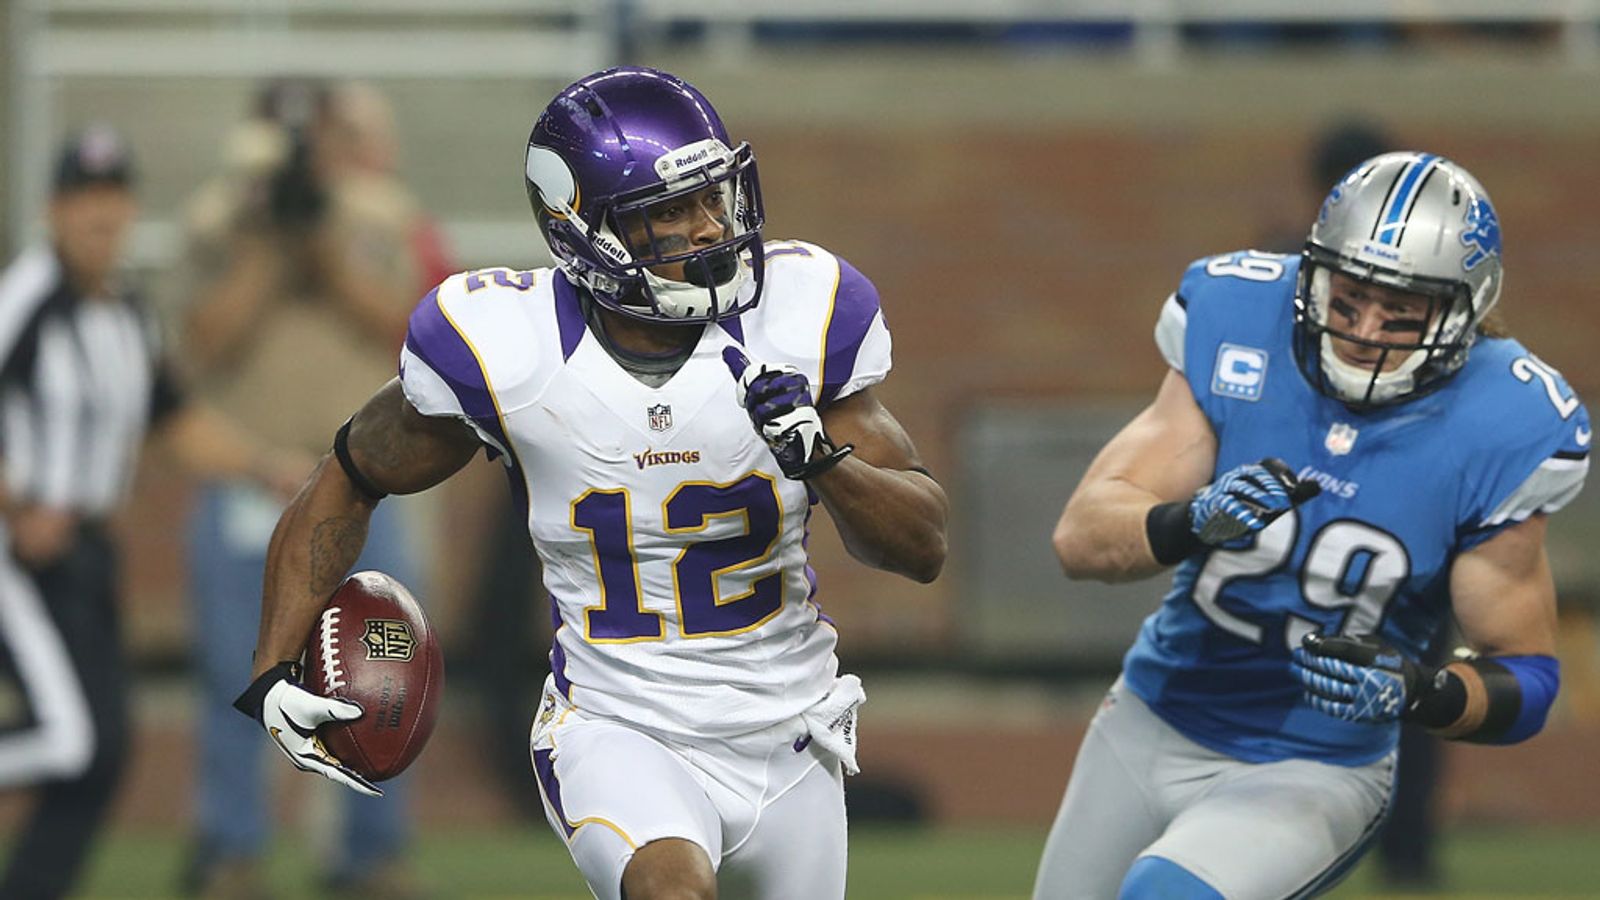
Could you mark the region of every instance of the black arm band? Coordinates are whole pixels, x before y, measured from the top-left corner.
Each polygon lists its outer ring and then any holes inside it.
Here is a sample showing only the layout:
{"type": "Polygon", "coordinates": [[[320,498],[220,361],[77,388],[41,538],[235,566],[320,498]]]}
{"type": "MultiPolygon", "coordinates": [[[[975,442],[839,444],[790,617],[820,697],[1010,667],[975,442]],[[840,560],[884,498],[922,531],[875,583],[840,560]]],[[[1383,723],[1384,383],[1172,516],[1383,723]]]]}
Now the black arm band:
{"type": "Polygon", "coordinates": [[[362,495],[374,502],[384,499],[389,494],[377,487],[357,468],[348,448],[348,437],[353,417],[339,428],[334,439],[333,448],[337,460],[350,481],[362,495]]]}
{"type": "Polygon", "coordinates": [[[1474,742],[1494,742],[1512,728],[1521,713],[1523,692],[1515,674],[1493,658],[1480,658],[1440,668],[1429,680],[1404,718],[1441,733],[1444,737],[1474,742]],[[1462,667],[1473,670],[1481,688],[1453,670],[1462,667]]]}
{"type": "Polygon", "coordinates": [[[265,696],[272,687],[280,681],[287,680],[298,685],[301,675],[301,667],[297,661],[282,661],[256,678],[242,694],[233,703],[234,708],[261,723],[265,696]]]}
{"type": "Polygon", "coordinates": [[[1154,505],[1148,512],[1145,523],[1146,535],[1155,560],[1162,565],[1173,565],[1202,549],[1204,545],[1190,528],[1188,503],[1182,500],[1154,505]]]}

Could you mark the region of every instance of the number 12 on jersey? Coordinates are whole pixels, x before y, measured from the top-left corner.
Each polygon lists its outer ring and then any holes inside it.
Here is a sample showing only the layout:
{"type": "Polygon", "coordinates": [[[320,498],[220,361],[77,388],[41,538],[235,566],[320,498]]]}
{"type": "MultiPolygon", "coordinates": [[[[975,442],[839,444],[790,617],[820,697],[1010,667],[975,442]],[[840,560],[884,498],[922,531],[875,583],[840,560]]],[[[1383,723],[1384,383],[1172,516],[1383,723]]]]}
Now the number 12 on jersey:
{"type": "MultiPolygon", "coordinates": [[[[662,505],[666,533],[688,538],[672,565],[672,582],[682,635],[689,638],[738,634],[759,627],[779,612],[783,600],[782,572],[776,571],[753,580],[745,591],[724,598],[720,592],[722,577],[754,568],[770,559],[782,530],[782,507],[774,479],[757,472],[731,483],[687,482],[676,487],[662,505]],[[692,535],[709,530],[714,519],[743,519],[743,533],[716,539],[694,540],[692,535]]],[[[662,615],[644,608],[634,537],[630,494],[625,489],[587,491],[570,505],[572,527],[588,534],[601,594],[600,603],[585,609],[585,636],[591,643],[623,643],[664,639],[662,615]]]]}

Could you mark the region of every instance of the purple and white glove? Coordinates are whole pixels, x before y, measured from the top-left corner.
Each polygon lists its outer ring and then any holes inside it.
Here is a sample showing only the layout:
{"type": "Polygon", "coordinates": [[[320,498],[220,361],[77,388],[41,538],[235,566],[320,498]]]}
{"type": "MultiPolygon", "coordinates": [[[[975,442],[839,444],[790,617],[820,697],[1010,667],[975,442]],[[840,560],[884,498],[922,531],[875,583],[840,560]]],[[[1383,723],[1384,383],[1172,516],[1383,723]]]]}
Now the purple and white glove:
{"type": "Polygon", "coordinates": [[[853,445],[836,446],[826,435],[806,377],[795,367],[752,363],[738,347],[724,348],[723,357],[736,381],[738,402],[745,408],[755,429],[769,446],[785,476],[795,480],[805,480],[828,470],[853,451],[853,445]]]}

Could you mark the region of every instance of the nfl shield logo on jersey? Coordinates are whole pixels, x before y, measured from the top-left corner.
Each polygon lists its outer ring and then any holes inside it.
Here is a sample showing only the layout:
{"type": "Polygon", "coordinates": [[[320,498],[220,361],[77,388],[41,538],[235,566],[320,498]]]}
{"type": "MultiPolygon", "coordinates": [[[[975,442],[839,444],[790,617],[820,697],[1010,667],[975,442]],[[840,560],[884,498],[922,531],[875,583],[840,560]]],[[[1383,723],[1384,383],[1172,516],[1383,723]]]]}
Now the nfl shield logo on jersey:
{"type": "Polygon", "coordinates": [[[1345,423],[1337,422],[1331,426],[1325,440],[1325,447],[1333,455],[1346,455],[1353,449],[1353,445],[1358,435],[1358,430],[1345,423]]]}
{"type": "Polygon", "coordinates": [[[660,432],[669,431],[673,426],[671,405],[663,404],[647,407],[649,430],[660,432]]]}

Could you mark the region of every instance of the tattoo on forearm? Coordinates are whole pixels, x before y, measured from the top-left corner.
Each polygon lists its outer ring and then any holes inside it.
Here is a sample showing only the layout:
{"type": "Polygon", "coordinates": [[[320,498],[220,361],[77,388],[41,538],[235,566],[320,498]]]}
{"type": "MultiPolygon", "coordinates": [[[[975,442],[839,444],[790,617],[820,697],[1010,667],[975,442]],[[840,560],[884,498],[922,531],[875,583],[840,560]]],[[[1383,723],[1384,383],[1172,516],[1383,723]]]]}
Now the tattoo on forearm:
{"type": "Polygon", "coordinates": [[[337,587],[353,562],[359,555],[366,533],[366,524],[351,518],[332,518],[319,523],[313,531],[310,544],[309,589],[315,596],[326,596],[337,587]]]}

